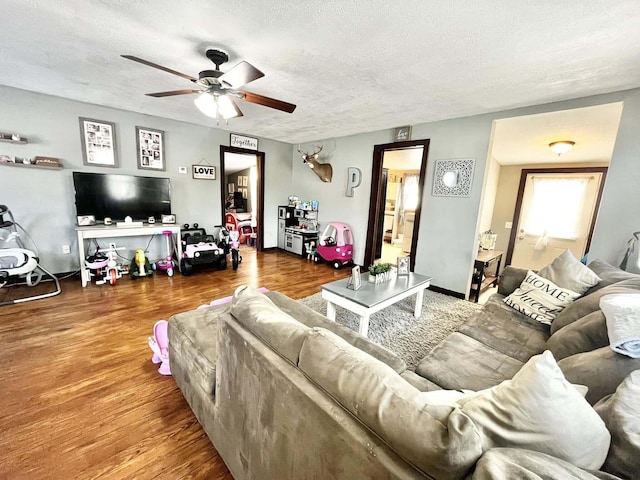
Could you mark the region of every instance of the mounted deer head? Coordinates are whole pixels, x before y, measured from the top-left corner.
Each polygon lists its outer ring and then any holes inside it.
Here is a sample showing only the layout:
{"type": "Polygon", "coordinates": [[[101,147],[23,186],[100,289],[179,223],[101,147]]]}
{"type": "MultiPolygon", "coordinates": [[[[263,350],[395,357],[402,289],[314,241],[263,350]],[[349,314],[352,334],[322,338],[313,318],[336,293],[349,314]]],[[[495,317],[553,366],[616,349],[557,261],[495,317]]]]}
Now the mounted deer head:
{"type": "Polygon", "coordinates": [[[319,154],[322,150],[323,146],[315,146],[315,151],[312,153],[308,153],[301,150],[299,145],[297,151],[302,155],[303,162],[308,165],[317,176],[324,182],[331,182],[332,178],[332,166],[329,164],[322,164],[317,161],[319,154]]]}

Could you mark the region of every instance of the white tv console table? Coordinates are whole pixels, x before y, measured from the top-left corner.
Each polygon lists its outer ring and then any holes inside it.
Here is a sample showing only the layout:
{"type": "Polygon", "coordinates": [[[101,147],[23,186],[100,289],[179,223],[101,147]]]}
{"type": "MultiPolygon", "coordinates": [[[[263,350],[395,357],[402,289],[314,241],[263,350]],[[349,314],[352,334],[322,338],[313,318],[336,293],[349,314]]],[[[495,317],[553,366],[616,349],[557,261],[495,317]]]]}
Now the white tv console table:
{"type": "Polygon", "coordinates": [[[178,262],[182,255],[182,246],[180,236],[180,226],[173,224],[169,225],[165,224],[145,224],[143,226],[129,227],[118,227],[114,225],[107,226],[101,225],[76,227],[78,241],[78,245],[82,286],[86,287],[90,280],[89,271],[85,265],[85,254],[84,241],[90,239],[127,237],[160,235],[165,231],[170,231],[176,236],[175,241],[178,252],[178,262]]]}

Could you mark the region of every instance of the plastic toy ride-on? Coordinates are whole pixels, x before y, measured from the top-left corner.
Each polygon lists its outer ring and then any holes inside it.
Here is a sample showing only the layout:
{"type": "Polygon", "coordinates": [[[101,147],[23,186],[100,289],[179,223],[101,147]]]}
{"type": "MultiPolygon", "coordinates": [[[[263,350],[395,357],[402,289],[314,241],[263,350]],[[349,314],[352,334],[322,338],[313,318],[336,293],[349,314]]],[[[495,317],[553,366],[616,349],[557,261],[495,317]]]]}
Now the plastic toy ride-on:
{"type": "Polygon", "coordinates": [[[217,244],[213,235],[206,235],[204,228],[199,228],[194,223],[194,228],[190,229],[188,225],[185,225],[185,230],[181,232],[183,245],[183,253],[180,262],[180,269],[182,274],[187,276],[193,273],[193,266],[198,265],[213,264],[219,270],[225,269],[227,265],[226,260],[226,249],[217,244]]]}
{"type": "Polygon", "coordinates": [[[174,250],[173,235],[171,231],[167,230],[162,232],[162,234],[166,239],[167,250],[167,254],[165,258],[161,260],[155,262],[151,265],[153,270],[161,270],[166,272],[169,277],[172,277],[174,273],[174,269],[177,265],[173,258],[174,250]]]}
{"type": "Polygon", "coordinates": [[[350,229],[346,224],[339,222],[329,222],[326,226],[319,238],[318,245],[315,254],[314,261],[318,263],[323,260],[331,264],[335,269],[339,269],[352,262],[353,256],[353,237],[350,229]]]}
{"type": "Polygon", "coordinates": [[[143,249],[137,249],[133,260],[130,267],[130,274],[132,279],[142,278],[144,277],[151,276],[153,273],[150,262],[146,256],[143,249]]]}

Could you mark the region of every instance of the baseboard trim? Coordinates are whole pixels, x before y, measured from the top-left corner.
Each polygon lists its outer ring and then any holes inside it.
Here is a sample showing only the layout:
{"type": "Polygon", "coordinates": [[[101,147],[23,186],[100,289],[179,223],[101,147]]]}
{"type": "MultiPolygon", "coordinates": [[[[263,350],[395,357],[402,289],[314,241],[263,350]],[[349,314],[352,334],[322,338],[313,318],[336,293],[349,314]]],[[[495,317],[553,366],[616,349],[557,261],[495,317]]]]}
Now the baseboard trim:
{"type": "Polygon", "coordinates": [[[465,294],[463,293],[457,292],[440,287],[432,285],[428,287],[428,289],[433,291],[439,293],[457,298],[461,299],[465,299],[465,294]]]}

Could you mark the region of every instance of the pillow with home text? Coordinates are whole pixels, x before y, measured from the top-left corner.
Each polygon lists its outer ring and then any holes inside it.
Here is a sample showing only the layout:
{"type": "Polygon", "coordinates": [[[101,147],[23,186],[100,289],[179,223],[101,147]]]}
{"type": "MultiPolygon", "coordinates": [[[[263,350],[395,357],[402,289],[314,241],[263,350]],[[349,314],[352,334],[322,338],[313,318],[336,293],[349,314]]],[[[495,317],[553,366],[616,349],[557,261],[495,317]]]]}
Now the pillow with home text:
{"type": "Polygon", "coordinates": [[[571,290],[561,287],[529,270],[525,278],[517,289],[503,300],[507,305],[541,323],[550,325],[556,316],[567,306],[580,297],[580,294],[571,290]]]}

